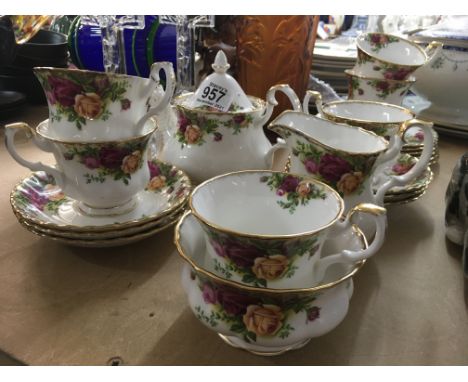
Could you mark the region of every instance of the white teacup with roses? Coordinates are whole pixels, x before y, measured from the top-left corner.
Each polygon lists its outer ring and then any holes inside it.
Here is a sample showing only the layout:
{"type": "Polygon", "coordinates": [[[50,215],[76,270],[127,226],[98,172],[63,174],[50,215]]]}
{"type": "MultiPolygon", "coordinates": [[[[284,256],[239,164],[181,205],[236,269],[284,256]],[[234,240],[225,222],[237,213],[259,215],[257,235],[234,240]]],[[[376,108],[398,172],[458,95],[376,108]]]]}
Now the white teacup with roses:
{"type": "Polygon", "coordinates": [[[49,121],[48,134],[55,139],[80,142],[118,140],[141,135],[145,122],[152,116],[161,112],[169,103],[175,89],[175,77],[172,64],[168,62],[157,62],[152,65],[149,79],[121,74],[97,72],[84,70],[40,67],[34,68],[34,72],[42,86],[47,99],[49,110],[49,121]],[[156,106],[150,106],[151,95],[161,82],[159,74],[162,69],[165,73],[166,85],[164,95],[156,106]]]}
{"type": "Polygon", "coordinates": [[[316,285],[321,282],[326,270],[331,264],[340,263],[348,264],[368,258],[377,252],[384,240],[386,220],[386,209],[369,204],[357,206],[348,213],[345,219],[341,221],[344,206],[342,198],[331,187],[310,177],[272,171],[251,170],[224,174],[206,181],[194,189],[189,200],[191,211],[200,223],[204,231],[207,245],[207,261],[215,273],[227,279],[259,287],[280,288],[297,288],[305,284],[316,285]],[[347,251],[334,255],[321,253],[325,239],[340,235],[350,227],[354,218],[363,215],[373,221],[377,236],[367,250],[355,252],[347,251]]]}
{"type": "Polygon", "coordinates": [[[154,120],[150,118],[144,126],[142,135],[122,140],[111,140],[104,142],[69,142],[50,138],[49,121],[45,120],[34,129],[24,123],[7,124],[5,134],[6,146],[10,154],[17,162],[33,171],[44,171],[55,178],[57,184],[66,195],[77,201],[76,207],[80,212],[91,215],[115,215],[125,213],[132,209],[135,205],[135,195],[147,186],[156,189],[164,179],[155,176],[149,185],[150,175],[150,170],[147,165],[147,150],[149,141],[157,126],[154,120]],[[34,143],[42,150],[53,154],[57,164],[53,166],[44,165],[40,162],[31,162],[25,159],[17,153],[14,143],[14,138],[17,132],[24,128],[32,133],[34,143]]]}

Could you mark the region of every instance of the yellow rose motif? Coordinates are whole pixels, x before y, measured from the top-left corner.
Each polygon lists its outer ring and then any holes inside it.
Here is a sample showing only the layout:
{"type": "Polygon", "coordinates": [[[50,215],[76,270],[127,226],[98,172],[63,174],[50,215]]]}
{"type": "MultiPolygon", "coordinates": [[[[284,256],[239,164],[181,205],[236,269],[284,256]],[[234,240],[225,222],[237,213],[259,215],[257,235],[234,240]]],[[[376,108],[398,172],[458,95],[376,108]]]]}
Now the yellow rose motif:
{"type": "Polygon", "coordinates": [[[162,175],[160,175],[152,178],[149,182],[147,188],[148,189],[153,191],[161,188],[165,186],[166,182],[166,177],[162,175]]]}
{"type": "Polygon", "coordinates": [[[65,196],[65,195],[61,190],[59,186],[51,184],[46,184],[48,185],[45,185],[44,189],[46,192],[46,196],[49,201],[57,201],[61,200],[66,197],[65,196]]]}
{"type": "Polygon", "coordinates": [[[84,94],[79,94],[75,96],[75,100],[74,109],[77,114],[85,118],[89,119],[93,119],[97,118],[102,114],[103,110],[103,103],[100,96],[95,93],[86,93],[84,94]]]}
{"type": "Polygon", "coordinates": [[[198,142],[201,137],[202,133],[200,128],[196,125],[188,125],[186,129],[184,134],[186,141],[190,144],[192,144],[198,142]]]}
{"type": "Polygon", "coordinates": [[[351,173],[347,173],[343,175],[340,179],[337,184],[337,188],[339,192],[340,192],[344,195],[349,195],[356,191],[363,181],[364,179],[362,172],[355,172],[351,173]]]}
{"type": "Polygon", "coordinates": [[[256,277],[260,279],[270,280],[274,280],[282,276],[288,267],[289,261],[287,257],[283,255],[275,255],[268,257],[260,257],[256,258],[252,267],[252,270],[256,277]]]}
{"type": "Polygon", "coordinates": [[[311,190],[311,187],[309,182],[305,181],[301,181],[298,185],[296,189],[296,191],[300,197],[304,198],[308,196],[311,190]]]}
{"type": "Polygon", "coordinates": [[[141,152],[137,150],[132,153],[132,154],[125,156],[122,162],[121,168],[123,172],[127,174],[131,174],[135,172],[140,166],[141,164],[142,154],[141,152]]]}
{"type": "Polygon", "coordinates": [[[284,319],[284,315],[279,306],[266,304],[262,306],[258,305],[249,305],[246,312],[243,317],[243,322],[248,330],[260,336],[274,335],[278,332],[282,325],[282,320],[284,319]]]}

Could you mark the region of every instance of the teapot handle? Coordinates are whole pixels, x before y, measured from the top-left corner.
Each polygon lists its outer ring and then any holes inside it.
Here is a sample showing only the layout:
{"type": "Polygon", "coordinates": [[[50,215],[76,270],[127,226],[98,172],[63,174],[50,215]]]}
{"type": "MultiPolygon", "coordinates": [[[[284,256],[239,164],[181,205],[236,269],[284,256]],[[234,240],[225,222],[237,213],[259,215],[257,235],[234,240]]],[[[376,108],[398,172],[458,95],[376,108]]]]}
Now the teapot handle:
{"type": "Polygon", "coordinates": [[[302,110],[301,106],[300,101],[293,89],[289,85],[285,84],[279,84],[271,87],[268,91],[266,96],[267,106],[265,111],[263,115],[260,120],[259,124],[262,126],[269,120],[273,112],[274,107],[278,105],[275,96],[276,91],[280,91],[284,93],[288,98],[292,104],[293,110],[298,111],[302,110]]]}
{"type": "Polygon", "coordinates": [[[164,71],[166,78],[166,88],[163,96],[157,105],[149,109],[147,113],[137,122],[135,129],[138,134],[140,133],[142,128],[149,118],[161,112],[169,103],[174,93],[176,81],[173,66],[171,62],[167,62],[156,62],[152,64],[150,73],[150,77],[149,77],[151,81],[149,85],[150,90],[149,94],[151,95],[156,88],[156,87],[160,85],[160,78],[159,74],[160,70],[164,71]]]}
{"type": "Polygon", "coordinates": [[[443,47],[443,43],[435,41],[432,41],[431,43],[427,45],[427,46],[424,50],[427,56],[427,58],[426,62],[432,61],[431,60],[435,57],[436,57],[443,47]]]}
{"type": "MultiPolygon", "coordinates": [[[[395,186],[402,186],[408,184],[413,179],[420,175],[427,167],[433,151],[434,139],[432,131],[433,123],[415,119],[404,122],[396,135],[395,140],[399,142],[401,147],[402,140],[405,133],[409,128],[416,126],[422,127],[424,134],[424,144],[422,153],[417,163],[405,174],[397,176],[391,175],[387,176],[388,180],[383,183],[377,191],[375,197],[375,203],[379,205],[383,205],[385,193],[391,188],[395,186]]],[[[397,155],[396,156],[392,159],[396,159],[397,155]]]]}
{"type": "Polygon", "coordinates": [[[15,136],[19,130],[26,130],[28,138],[32,138],[34,143],[42,150],[48,152],[52,152],[53,149],[50,143],[44,140],[40,140],[37,138],[35,130],[26,123],[21,122],[5,125],[5,146],[12,157],[21,165],[33,171],[44,171],[54,177],[57,183],[57,185],[64,189],[64,173],[53,167],[46,165],[41,162],[31,162],[25,159],[17,153],[14,141],[15,136]]]}
{"type": "Polygon", "coordinates": [[[304,98],[302,107],[304,113],[309,114],[309,104],[310,98],[313,98],[315,102],[318,112],[323,115],[322,106],[323,106],[322,95],[317,91],[307,90],[305,95],[304,98]]]}
{"type": "Polygon", "coordinates": [[[353,224],[352,218],[355,213],[363,213],[370,214],[376,225],[375,236],[372,242],[367,248],[358,250],[357,251],[345,250],[337,254],[327,255],[317,261],[314,267],[314,280],[322,280],[328,267],[333,264],[338,263],[354,263],[368,258],[375,254],[381,247],[384,241],[387,222],[386,217],[386,209],[370,203],[362,203],[357,205],[349,211],[344,221],[336,223],[336,224],[331,235],[336,236],[341,234],[353,224]]]}

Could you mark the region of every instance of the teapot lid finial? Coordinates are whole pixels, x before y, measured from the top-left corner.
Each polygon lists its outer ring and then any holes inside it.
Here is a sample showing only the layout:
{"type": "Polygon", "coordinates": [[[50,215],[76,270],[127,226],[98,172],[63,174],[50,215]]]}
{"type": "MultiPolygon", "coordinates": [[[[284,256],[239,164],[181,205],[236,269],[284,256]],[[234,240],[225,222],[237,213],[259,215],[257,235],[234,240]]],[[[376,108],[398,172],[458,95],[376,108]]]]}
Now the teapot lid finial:
{"type": "Polygon", "coordinates": [[[225,53],[221,50],[220,49],[216,55],[214,63],[211,65],[214,71],[219,74],[223,74],[227,72],[227,71],[230,67],[230,65],[227,60],[225,53]]]}
{"type": "Polygon", "coordinates": [[[214,72],[207,76],[201,83],[196,91],[187,101],[187,106],[195,108],[209,108],[210,111],[237,111],[248,112],[253,109],[252,103],[242,89],[237,81],[227,72],[230,66],[225,53],[221,50],[219,50],[212,65],[214,72]]]}

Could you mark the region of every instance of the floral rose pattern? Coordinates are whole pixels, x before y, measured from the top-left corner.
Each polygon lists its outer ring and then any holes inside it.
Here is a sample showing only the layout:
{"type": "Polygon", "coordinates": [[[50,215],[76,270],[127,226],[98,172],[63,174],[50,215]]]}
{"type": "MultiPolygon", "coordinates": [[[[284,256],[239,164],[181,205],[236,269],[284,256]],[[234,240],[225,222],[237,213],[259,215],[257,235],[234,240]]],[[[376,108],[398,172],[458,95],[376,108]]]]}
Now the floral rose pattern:
{"type": "Polygon", "coordinates": [[[97,144],[66,144],[67,151],[63,153],[65,160],[76,160],[91,171],[85,174],[87,184],[95,182],[104,183],[108,177],[116,181],[122,180],[127,185],[133,174],[143,166],[143,155],[147,142],[147,138],[143,141],[141,140],[119,144],[111,144],[107,145],[97,144]]]}
{"type": "Polygon", "coordinates": [[[44,89],[49,104],[56,107],[55,113],[51,113],[51,121],[61,121],[63,117],[69,122],[74,122],[76,126],[80,131],[85,124],[87,120],[107,120],[110,116],[109,105],[115,102],[119,102],[121,111],[129,110],[131,106],[131,101],[124,96],[130,85],[126,80],[121,80],[116,77],[109,77],[105,74],[100,75],[92,74],[88,76],[83,73],[73,73],[73,71],[61,72],[56,73],[45,71],[36,73],[44,89]]]}
{"type": "Polygon", "coordinates": [[[162,192],[163,190],[170,195],[174,190],[174,186],[180,179],[181,174],[178,171],[174,166],[156,160],[148,161],[150,173],[150,180],[146,186],[146,190],[157,192],[162,192]]]}
{"type": "Polygon", "coordinates": [[[294,239],[287,242],[271,240],[262,241],[254,240],[248,238],[236,237],[214,231],[208,227],[204,227],[209,237],[212,248],[221,261],[214,259],[214,268],[217,273],[228,279],[232,278],[232,272],[236,273],[242,276],[242,281],[257,286],[267,286],[269,281],[292,277],[298,268],[295,264],[296,260],[307,254],[310,258],[318,251],[319,247],[318,242],[320,233],[306,238],[294,239]]]}
{"type": "Polygon", "coordinates": [[[198,275],[193,275],[194,279],[198,279],[198,286],[206,306],[203,307],[199,305],[194,307],[197,318],[211,327],[215,327],[221,322],[227,324],[230,330],[249,343],[256,342],[258,337],[272,337],[287,338],[295,328],[287,321],[291,315],[304,314],[306,323],[312,322],[319,318],[321,308],[314,303],[319,294],[303,297],[277,298],[268,298],[268,301],[262,296],[217,284],[198,275]]]}
{"type": "Polygon", "coordinates": [[[278,196],[282,197],[282,200],[277,201],[278,205],[285,209],[288,209],[291,214],[293,214],[299,205],[307,205],[310,200],[315,199],[326,199],[326,194],[321,187],[303,178],[283,173],[274,173],[269,176],[263,176],[260,178],[260,182],[265,183],[270,187],[270,189],[275,191],[278,196]]]}
{"type": "Polygon", "coordinates": [[[356,193],[361,194],[364,188],[364,183],[369,175],[377,157],[375,156],[349,156],[336,152],[332,153],[326,152],[311,144],[302,142],[297,140],[292,152],[304,165],[306,171],[311,174],[316,178],[325,182],[339,192],[342,197],[356,193]]]}
{"type": "Polygon", "coordinates": [[[366,41],[370,44],[372,48],[371,48],[373,52],[378,52],[383,48],[387,47],[390,43],[398,42],[399,40],[398,38],[393,36],[380,34],[378,33],[370,33],[365,36],[365,41],[366,41]]]}
{"type": "Polygon", "coordinates": [[[400,155],[396,163],[392,166],[391,170],[390,175],[401,175],[405,174],[414,166],[416,162],[415,158],[410,155],[406,154],[402,154],[404,155],[400,155]]]}
{"type": "Polygon", "coordinates": [[[365,81],[366,84],[374,89],[376,95],[383,100],[387,100],[388,96],[396,92],[400,91],[400,95],[403,96],[406,92],[408,87],[408,83],[402,83],[393,81],[389,81],[384,79],[366,80],[362,80],[353,76],[350,83],[349,91],[348,95],[351,100],[354,96],[354,92],[357,92],[361,97],[365,92],[362,85],[361,86],[361,81],[365,81]]]}
{"type": "Polygon", "coordinates": [[[67,199],[61,189],[57,186],[53,177],[44,173],[36,173],[33,179],[35,181],[28,182],[27,187],[20,187],[13,196],[16,204],[18,204],[27,209],[32,208],[41,211],[46,211],[55,213],[58,209],[67,199]]]}
{"type": "MultiPolygon", "coordinates": [[[[203,145],[208,138],[215,142],[222,141],[223,134],[217,130],[221,127],[225,127],[232,130],[232,134],[236,135],[240,133],[243,128],[247,128],[253,119],[251,115],[247,113],[239,113],[226,121],[222,121],[218,119],[207,117],[204,112],[189,111],[185,111],[181,109],[177,109],[178,123],[178,128],[176,136],[183,149],[185,145],[203,145]]],[[[207,106],[198,109],[205,111],[217,111],[217,109],[212,110],[207,106]]],[[[237,111],[238,107],[234,104],[232,104],[229,111],[237,111]]]]}

